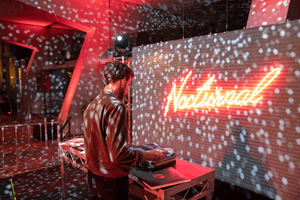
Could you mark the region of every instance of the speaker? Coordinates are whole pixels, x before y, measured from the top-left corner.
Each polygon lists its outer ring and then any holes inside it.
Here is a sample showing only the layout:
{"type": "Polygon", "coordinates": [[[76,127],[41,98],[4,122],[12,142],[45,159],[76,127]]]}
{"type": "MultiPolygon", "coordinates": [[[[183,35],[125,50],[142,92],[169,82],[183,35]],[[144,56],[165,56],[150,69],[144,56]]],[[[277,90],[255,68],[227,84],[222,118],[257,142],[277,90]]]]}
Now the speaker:
{"type": "Polygon", "coordinates": [[[50,85],[49,81],[50,83],[49,73],[38,73],[36,74],[37,84],[37,92],[45,93],[49,93],[50,91],[50,85]]]}

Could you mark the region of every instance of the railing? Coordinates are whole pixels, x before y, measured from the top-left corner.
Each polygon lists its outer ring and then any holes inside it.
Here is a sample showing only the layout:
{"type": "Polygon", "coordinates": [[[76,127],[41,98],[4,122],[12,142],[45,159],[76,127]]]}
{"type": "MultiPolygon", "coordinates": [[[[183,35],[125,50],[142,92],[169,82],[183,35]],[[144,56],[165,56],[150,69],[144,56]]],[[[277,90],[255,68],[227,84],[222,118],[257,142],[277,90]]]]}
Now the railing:
{"type": "MultiPolygon", "coordinates": [[[[62,138],[61,141],[65,141],[66,137],[69,136],[69,141],[71,138],[71,118],[73,117],[69,117],[65,123],[64,124],[59,131],[61,132],[59,133],[63,133],[64,129],[68,126],[68,128],[69,128],[67,133],[65,134],[66,135],[62,134],[62,138]]],[[[74,127],[74,122],[73,125],[74,127]]]]}
{"type": "Polygon", "coordinates": [[[40,164],[44,162],[58,161],[60,158],[55,156],[55,149],[57,149],[57,156],[58,154],[58,144],[61,138],[60,127],[57,123],[52,120],[51,122],[47,122],[46,118],[44,119],[44,123],[31,123],[31,117],[29,114],[29,124],[24,124],[8,125],[0,126],[0,129],[2,137],[2,169],[13,168],[21,166],[25,166],[33,164],[32,161],[32,157],[31,152],[35,153],[38,148],[40,152],[39,156],[33,156],[36,161],[40,164]],[[32,130],[34,130],[34,126],[39,126],[39,135],[40,143],[31,139],[33,138],[32,130]],[[9,161],[11,164],[14,160],[13,155],[9,156],[10,153],[16,154],[15,159],[15,165],[6,165],[9,161]],[[51,143],[49,143],[48,132],[48,126],[50,126],[51,136],[51,143]],[[57,127],[57,141],[54,140],[55,134],[54,136],[55,124],[57,127]],[[26,161],[24,165],[19,163],[20,158],[26,161]],[[43,139],[42,132],[42,128],[44,128],[44,142],[43,139]],[[22,156],[24,152],[29,154],[26,157],[22,156]],[[42,160],[47,155],[48,159],[42,160]],[[7,160],[5,154],[9,154],[7,160]],[[6,150],[5,145],[9,147],[6,150]],[[14,136],[14,139],[9,139],[14,136]],[[19,153],[21,154],[19,159],[19,153]],[[43,147],[43,142],[44,144],[44,150],[43,147]],[[25,143],[27,139],[27,144],[25,143]],[[17,136],[21,134],[21,136],[17,136]],[[51,149],[48,148],[51,147],[51,149]]]}
{"type": "MultiPolygon", "coordinates": [[[[83,134],[76,134],[74,129],[75,127],[75,123],[73,122],[71,122],[71,117],[68,117],[67,121],[66,121],[62,127],[61,126],[60,132],[63,136],[62,137],[61,142],[64,141],[68,136],[68,140],[69,139],[77,137],[83,137],[83,134]],[[68,127],[68,129],[66,133],[65,134],[63,133],[65,128],[68,127]]],[[[83,121],[78,120],[78,121],[82,126],[83,122],[83,121]]]]}
{"type": "MultiPolygon", "coordinates": [[[[71,117],[68,118],[66,122],[62,125],[56,124],[58,123],[53,120],[49,122],[45,117],[43,122],[36,123],[32,123],[32,117],[30,112],[28,115],[28,124],[22,124],[8,125],[0,126],[0,133],[3,141],[0,140],[0,146],[2,142],[2,146],[0,148],[0,152],[2,148],[2,160],[0,156],[0,174],[1,170],[5,170],[14,171],[16,168],[24,166],[29,167],[36,167],[33,165],[45,165],[45,163],[55,163],[59,164],[60,158],[60,154],[59,150],[58,143],[63,141],[68,140],[74,137],[83,137],[83,134],[79,133],[75,134],[75,123],[71,121],[71,117]],[[55,132],[57,137],[55,140],[55,132]],[[35,137],[36,139],[32,139],[35,137]]],[[[82,128],[83,122],[79,121],[76,125],[80,124],[80,128],[82,128]]]]}

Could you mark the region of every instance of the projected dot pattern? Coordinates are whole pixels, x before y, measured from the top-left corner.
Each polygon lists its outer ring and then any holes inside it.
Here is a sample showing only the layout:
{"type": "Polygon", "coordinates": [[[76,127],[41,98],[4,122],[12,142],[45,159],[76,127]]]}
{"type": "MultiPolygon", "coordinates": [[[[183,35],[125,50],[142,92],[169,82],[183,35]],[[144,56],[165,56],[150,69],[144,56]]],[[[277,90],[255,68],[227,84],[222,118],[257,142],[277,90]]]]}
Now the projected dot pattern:
{"type": "Polygon", "coordinates": [[[270,0],[272,1],[266,0],[253,0],[251,6],[247,24],[247,28],[249,28],[268,25],[273,24],[284,22],[286,21],[286,16],[289,8],[290,2],[290,0],[270,0]]]}
{"type": "MultiPolygon", "coordinates": [[[[299,80],[300,73],[299,68],[298,42],[291,40],[296,36],[300,39],[299,24],[286,23],[287,27],[283,25],[276,25],[269,27],[262,27],[256,32],[250,34],[251,29],[246,34],[242,31],[228,33],[228,35],[221,34],[202,37],[203,41],[185,40],[159,44],[140,48],[139,56],[144,51],[144,57],[134,58],[139,61],[144,59],[144,65],[149,67],[141,68],[136,77],[142,80],[139,87],[134,89],[134,101],[138,98],[138,102],[134,102],[134,142],[141,143],[155,141],[163,145],[169,145],[177,150],[178,155],[191,161],[216,168],[229,167],[233,168],[231,161],[237,166],[233,160],[228,159],[229,163],[223,161],[225,152],[230,155],[233,151],[232,142],[237,139],[231,136],[233,126],[243,125],[249,134],[245,149],[254,158],[260,158],[266,155],[266,159],[262,162],[265,173],[264,177],[271,189],[265,189],[266,185],[254,180],[250,188],[265,193],[275,194],[276,199],[293,199],[287,195],[295,193],[291,185],[299,180],[295,174],[291,175],[287,171],[289,166],[295,166],[294,171],[298,170],[298,154],[294,154],[299,146],[300,140],[297,136],[287,137],[285,133],[294,132],[300,110],[297,88],[290,87],[294,94],[289,95],[288,106],[284,104],[284,110],[278,104],[278,98],[288,94],[283,83],[288,84],[299,80]],[[217,110],[201,110],[182,114],[176,118],[169,116],[166,121],[162,116],[162,110],[164,99],[169,91],[165,90],[161,93],[161,88],[166,87],[185,73],[184,67],[199,68],[195,73],[195,79],[215,74],[218,79],[216,84],[236,80],[232,87],[243,87],[246,82],[257,79],[255,74],[270,70],[269,60],[275,56],[279,59],[284,67],[286,77],[267,95],[271,102],[264,101],[251,109],[243,109],[231,111],[217,110]],[[278,117],[265,118],[266,114],[270,116],[289,115],[287,119],[281,118],[284,123],[279,124],[278,117]],[[270,128],[276,129],[275,135],[281,131],[282,137],[275,137],[270,128]],[[276,165],[281,154],[284,162],[280,165],[276,165]],[[149,56],[155,57],[157,62],[146,60],[149,56]],[[290,70],[285,66],[287,61],[297,64],[289,65],[290,70]],[[270,165],[270,156],[276,157],[274,162],[270,165]],[[218,73],[213,70],[208,72],[207,68],[217,69],[218,73]],[[156,47],[155,52],[147,51],[151,48],[156,47]],[[236,120],[236,115],[244,117],[236,120]],[[253,55],[260,55],[253,60],[253,55]],[[164,49],[171,50],[168,54],[164,49]],[[193,133],[187,136],[185,132],[193,133]],[[289,154],[289,160],[284,156],[289,154]],[[253,49],[248,47],[255,45],[253,49]],[[231,70],[227,69],[230,64],[231,70]],[[218,111],[220,116],[215,115],[218,111]],[[195,117],[201,115],[200,119],[195,117]]],[[[76,120],[81,119],[80,108],[83,100],[91,100],[103,87],[99,72],[99,60],[109,45],[109,28],[112,36],[120,33],[125,34],[153,30],[156,26],[163,27],[181,26],[172,15],[168,18],[164,14],[160,15],[153,10],[142,6],[129,6],[123,1],[112,2],[112,23],[109,27],[108,18],[108,1],[82,1],[78,0],[68,1],[20,0],[34,7],[92,28],[96,30],[93,39],[86,41],[89,45],[83,51],[88,52],[72,103],[70,115],[76,120]],[[163,21],[156,20],[160,16],[163,21]]],[[[38,47],[46,47],[45,40],[41,30],[31,27],[0,22],[1,38],[13,40],[38,47]]],[[[35,83],[34,74],[44,61],[37,58],[43,59],[45,51],[39,48],[29,75],[30,79],[27,87],[33,90],[28,90],[28,97],[36,98],[33,92],[35,83]]],[[[251,168],[250,173],[261,174],[260,166],[254,164],[257,168],[251,168]]],[[[161,7],[166,11],[170,11],[170,7],[160,2],[161,7]]],[[[239,166],[240,177],[246,177],[243,168],[239,166]]],[[[215,1],[203,1],[203,5],[211,6],[215,1]]],[[[241,153],[237,150],[237,159],[244,160],[241,153]]],[[[247,13],[244,8],[239,8],[243,16],[247,13]]],[[[224,13],[225,7],[220,7],[220,13],[224,13]]],[[[63,40],[58,38],[58,44],[63,44],[63,40]]],[[[234,183],[235,179],[230,176],[229,181],[234,183]]],[[[221,179],[222,170],[216,175],[221,179]]],[[[224,14],[220,15],[224,20],[224,14]]]]}
{"type": "MultiPolygon", "coordinates": [[[[220,19],[224,18],[222,12],[218,12],[224,10],[224,5],[214,1],[196,2],[181,1],[161,2],[157,4],[150,2],[138,5],[129,3],[125,1],[110,1],[111,15],[110,14],[111,23],[109,23],[108,1],[80,1],[78,0],[68,1],[20,0],[36,8],[47,12],[84,25],[95,29],[95,34],[93,38],[87,42],[89,47],[82,50],[89,53],[83,66],[82,74],[77,86],[75,94],[72,100],[72,105],[70,111],[73,120],[82,120],[81,107],[83,100],[88,101],[95,97],[98,92],[98,88],[103,88],[102,82],[99,73],[99,60],[109,45],[109,35],[112,35],[112,42],[117,34],[127,34],[132,39],[132,43],[135,44],[139,33],[149,31],[173,29],[179,28],[180,34],[172,32],[164,34],[169,36],[164,40],[178,39],[178,35],[181,35],[183,24],[187,29],[190,25],[193,29],[199,27],[199,22],[203,28],[198,34],[205,33],[209,33],[210,21],[208,17],[208,10],[209,6],[213,6],[217,9],[209,12],[209,13],[220,19]],[[206,11],[201,14],[204,14],[200,23],[199,20],[193,13],[202,8],[206,11]],[[187,11],[190,4],[195,10],[191,9],[192,13],[187,11]],[[182,13],[185,13],[185,17],[183,17],[182,13]]],[[[248,0],[247,3],[236,4],[231,8],[240,12],[229,12],[229,18],[234,19],[236,24],[240,23],[239,19],[243,18],[244,13],[248,12],[250,4],[248,0]]],[[[50,40],[51,44],[43,45],[42,47],[48,46],[50,50],[57,45],[50,40]]],[[[155,39],[153,34],[151,40],[146,42],[161,41],[159,37],[155,39]]],[[[21,42],[30,44],[29,38],[25,37],[21,42]]],[[[219,31],[225,29],[225,25],[218,25],[219,31]]],[[[59,36],[56,40],[60,45],[63,41],[59,36]]],[[[23,30],[29,35],[35,38],[29,30],[23,30]]],[[[47,56],[55,58],[54,51],[52,56],[51,50],[47,56]]],[[[20,43],[20,35],[14,36],[20,43]]],[[[75,130],[79,131],[83,128],[78,126],[75,130]]],[[[8,32],[5,37],[11,39],[8,32]]],[[[19,28],[17,33],[24,33],[19,28]]],[[[184,37],[190,37],[188,33],[184,37]]],[[[39,38],[40,42],[44,38],[39,38]]],[[[44,57],[40,55],[40,60],[44,57]]],[[[100,65],[100,71],[103,66],[100,65]]],[[[35,45],[31,42],[34,47],[35,45]]]]}
{"type": "Polygon", "coordinates": [[[216,178],[232,183],[276,199],[296,199],[297,193],[297,183],[300,178],[297,174],[299,160],[300,104],[300,90],[298,86],[300,81],[299,70],[299,37],[298,38],[300,20],[287,23],[221,34],[216,34],[181,40],[152,44],[134,48],[133,53],[133,64],[135,75],[132,88],[133,130],[133,140],[135,144],[150,143],[154,142],[162,146],[173,148],[180,157],[196,163],[216,169],[216,178]],[[253,88],[262,80],[265,75],[277,67],[282,70],[275,80],[260,93],[263,99],[256,103],[243,107],[236,107],[232,106],[183,110],[174,112],[171,108],[165,118],[164,114],[167,98],[171,91],[173,84],[177,85],[178,91],[189,71],[193,71],[193,74],[183,88],[183,95],[189,96],[197,87],[201,87],[210,77],[215,76],[214,81],[211,85],[214,91],[217,86],[221,91],[234,90],[243,90],[247,88],[253,88]]]}
{"type": "MultiPolygon", "coordinates": [[[[27,111],[37,114],[44,114],[44,94],[40,92],[37,92],[37,79],[36,74],[40,72],[40,70],[53,68],[55,57],[61,57],[60,50],[65,48],[70,50],[79,48],[83,41],[85,34],[81,32],[61,29],[51,29],[48,31],[44,27],[21,24],[15,24],[10,22],[2,21],[0,25],[2,29],[1,34],[2,39],[5,40],[13,41],[33,46],[38,48],[30,70],[27,79],[26,74],[26,65],[25,61],[21,61],[20,66],[22,70],[22,78],[23,98],[26,103],[23,105],[29,105],[29,110],[28,107],[24,107],[24,113],[26,121],[28,118],[27,111]],[[19,35],[21,31],[22,35],[19,35]]],[[[65,94],[69,84],[69,78],[66,70],[61,70],[57,70],[47,71],[49,75],[50,93],[46,93],[47,113],[59,113],[65,94]]]]}
{"type": "MultiPolygon", "coordinates": [[[[29,172],[17,175],[11,177],[13,181],[15,193],[17,195],[23,194],[35,191],[48,186],[52,184],[61,178],[61,170],[60,166],[49,166],[48,168],[36,170],[29,172]]],[[[86,178],[86,174],[83,170],[79,170],[74,173],[66,179],[66,187],[68,188],[66,191],[66,199],[70,200],[75,199],[84,199],[88,198],[88,187],[85,180],[86,178]]],[[[28,196],[18,197],[22,200],[29,199],[37,200],[42,199],[61,199],[61,183],[48,188],[38,194],[28,196]]],[[[76,168],[71,165],[66,165],[65,170],[66,175],[72,173],[76,168]]]]}

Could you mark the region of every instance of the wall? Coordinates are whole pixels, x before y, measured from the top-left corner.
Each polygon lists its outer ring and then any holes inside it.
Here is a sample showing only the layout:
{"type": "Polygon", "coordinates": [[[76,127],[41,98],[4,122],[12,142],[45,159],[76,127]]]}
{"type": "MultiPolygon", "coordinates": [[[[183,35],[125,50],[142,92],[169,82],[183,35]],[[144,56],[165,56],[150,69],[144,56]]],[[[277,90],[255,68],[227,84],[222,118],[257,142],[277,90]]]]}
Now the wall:
{"type": "MultiPolygon", "coordinates": [[[[300,113],[300,50],[299,42],[300,32],[300,20],[290,22],[250,29],[210,35],[160,43],[137,47],[133,49],[133,65],[136,76],[132,81],[133,140],[135,144],[156,143],[162,146],[173,148],[180,157],[196,163],[216,169],[216,178],[268,196],[274,199],[298,199],[300,178],[299,170],[300,162],[300,113]],[[269,85],[260,91],[256,98],[263,97],[259,102],[240,106],[233,104],[218,105],[213,103],[218,95],[217,89],[225,97],[229,91],[235,91],[236,95],[244,91],[238,100],[247,99],[246,90],[254,92],[264,78],[261,86],[270,81],[269,85]],[[199,106],[189,108],[198,94],[197,88],[205,89],[200,95],[195,105],[199,106]],[[281,69],[279,75],[266,76],[275,68],[281,69]],[[203,88],[209,79],[214,76],[213,82],[205,88],[203,88]],[[184,81],[190,71],[192,75],[184,81]],[[174,97],[174,83],[176,92],[174,97]],[[207,103],[203,106],[202,101],[207,103]]],[[[228,95],[228,100],[233,96],[228,95]]]]}
{"type": "Polygon", "coordinates": [[[88,100],[92,98],[97,94],[99,89],[102,84],[99,73],[99,60],[104,52],[106,51],[108,43],[108,37],[107,10],[108,6],[107,2],[85,1],[54,1],[43,3],[43,1],[38,1],[34,2],[28,1],[22,1],[31,4],[31,5],[51,13],[82,24],[86,26],[90,27],[96,30],[94,36],[88,43],[88,48],[83,50],[88,53],[86,57],[81,75],[80,81],[78,83],[74,97],[72,100],[72,109],[69,114],[73,116],[73,119],[81,120],[82,116],[81,117],[80,107],[83,100],[88,100]]]}
{"type": "MultiPolygon", "coordinates": [[[[145,32],[160,29],[177,28],[181,26],[181,16],[169,15],[167,13],[148,8],[141,5],[137,5],[117,0],[111,2],[111,16],[108,11],[109,3],[108,1],[90,1],[86,0],[82,1],[77,0],[69,1],[62,1],[58,0],[46,1],[39,0],[35,1],[24,0],[20,1],[46,12],[46,13],[56,15],[65,19],[91,28],[95,30],[93,37],[89,41],[85,41],[87,47],[81,51],[87,53],[85,58],[80,78],[77,84],[75,93],[73,97],[69,95],[68,101],[72,100],[71,108],[69,113],[75,121],[82,121],[81,107],[84,100],[88,101],[96,96],[99,90],[103,88],[103,83],[101,79],[101,71],[105,65],[101,65],[99,61],[111,43],[113,46],[113,41],[110,42],[109,37],[111,35],[113,40],[116,35],[120,33],[130,35],[132,39],[136,38],[138,32],[145,32]],[[113,23],[109,24],[110,17],[112,22],[113,23]]],[[[188,20],[186,25],[193,24],[198,24],[198,22],[192,20],[188,20]]],[[[74,129],[80,133],[81,129],[82,128],[78,127],[74,129]]]]}
{"type": "Polygon", "coordinates": [[[285,22],[287,16],[290,3],[290,0],[271,0],[265,1],[253,0],[251,4],[251,7],[247,23],[247,28],[251,28],[256,27],[268,25],[285,22]]]}
{"type": "MultiPolygon", "coordinates": [[[[59,50],[67,48],[71,50],[80,46],[84,39],[85,33],[68,27],[64,27],[58,24],[53,26],[61,28],[47,27],[47,23],[51,22],[52,18],[44,21],[46,14],[38,9],[17,1],[11,1],[9,2],[1,2],[1,12],[3,11],[0,22],[1,30],[0,37],[4,40],[12,41],[31,46],[36,47],[37,51],[27,77],[24,73],[23,81],[24,87],[23,95],[25,100],[23,104],[23,111],[22,113],[27,121],[27,114],[28,110],[37,114],[44,114],[44,110],[43,106],[44,100],[44,93],[37,93],[37,85],[36,74],[42,70],[51,68],[51,64],[53,66],[54,57],[60,57],[59,50]],[[4,21],[5,19],[16,21],[14,22],[4,21]],[[32,15],[31,14],[34,13],[38,16],[32,15]],[[41,19],[38,18],[39,15],[41,19]]],[[[62,91],[64,91],[63,98],[65,94],[66,88],[61,88],[61,90],[52,91],[51,97],[47,94],[47,101],[55,101],[62,91]]],[[[56,108],[55,113],[58,107],[60,110],[61,102],[56,101],[52,105],[56,108]]],[[[54,110],[51,108],[46,112],[48,113],[54,110]]]]}
{"type": "MultiPolygon", "coordinates": [[[[7,40],[18,42],[31,46],[42,47],[46,46],[46,29],[42,27],[28,25],[18,24],[10,22],[0,21],[0,25],[1,29],[0,36],[2,39],[7,40]]],[[[32,103],[31,99],[35,98],[36,94],[36,79],[35,75],[39,68],[45,60],[44,53],[41,49],[38,49],[36,53],[36,57],[33,62],[31,68],[29,72],[28,79],[23,78],[24,89],[23,94],[26,100],[25,105],[29,105],[32,103]]],[[[27,113],[29,107],[25,106],[24,113],[27,113]]],[[[27,71],[24,68],[23,71],[27,71]]]]}

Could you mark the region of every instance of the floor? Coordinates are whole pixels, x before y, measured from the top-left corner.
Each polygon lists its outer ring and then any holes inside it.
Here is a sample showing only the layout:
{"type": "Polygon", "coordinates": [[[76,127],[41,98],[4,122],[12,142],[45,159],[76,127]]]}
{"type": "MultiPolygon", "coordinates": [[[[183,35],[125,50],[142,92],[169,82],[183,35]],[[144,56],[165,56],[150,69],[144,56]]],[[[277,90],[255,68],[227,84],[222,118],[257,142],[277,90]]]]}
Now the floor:
{"type": "MultiPolygon", "coordinates": [[[[61,180],[60,182],[61,174],[60,165],[56,165],[58,166],[54,166],[38,170],[16,175],[10,177],[6,177],[7,180],[12,179],[14,187],[15,193],[17,196],[20,195],[22,196],[16,198],[22,200],[29,199],[33,200],[48,199],[62,199],[61,190],[61,180]],[[30,192],[32,192],[43,189],[41,188],[47,188],[40,193],[31,195],[30,196],[26,195],[21,195],[30,192]],[[49,185],[53,185],[52,187],[48,187],[49,185]],[[59,182],[56,184],[54,183],[59,182]]],[[[66,179],[67,195],[67,199],[84,199],[88,195],[87,191],[87,186],[85,180],[85,172],[78,170],[66,179]]],[[[70,165],[66,165],[66,175],[77,169],[70,165]]]]}
{"type": "MultiPolygon", "coordinates": [[[[6,127],[3,133],[4,137],[1,137],[0,143],[1,159],[0,171],[1,183],[12,179],[15,192],[18,200],[44,200],[48,199],[54,200],[62,199],[61,186],[61,172],[60,163],[58,159],[58,155],[57,142],[50,140],[48,142],[40,141],[33,136],[33,133],[29,134],[27,127],[19,126],[16,132],[14,128],[8,128],[6,127]],[[30,194],[25,194],[25,193],[38,191],[41,190],[41,192],[30,194]],[[16,159],[17,161],[18,165],[16,168],[16,159]],[[4,160],[3,157],[3,149],[4,151],[4,160]],[[2,142],[2,138],[5,140],[2,142]]],[[[67,200],[88,199],[88,188],[85,179],[85,172],[81,171],[69,164],[66,164],[66,175],[71,174],[66,178],[67,196],[67,200]]],[[[248,200],[252,199],[269,200],[269,198],[223,182],[216,180],[215,185],[215,190],[212,200],[248,200]]],[[[12,120],[3,120],[1,117],[0,122],[0,134],[2,129],[3,125],[9,125],[17,124],[17,122],[12,120]]],[[[142,197],[143,195],[140,189],[136,187],[131,187],[135,194],[142,197]]],[[[154,200],[154,196],[147,196],[149,200],[154,200]]],[[[137,200],[133,196],[130,200],[137,200]]],[[[178,200],[181,198],[177,198],[174,200],[178,200]]]]}
{"type": "MultiPolygon", "coordinates": [[[[32,127],[29,133],[27,124],[21,125],[16,121],[9,117],[5,117],[1,116],[0,121],[0,178],[4,178],[10,176],[27,172],[59,164],[58,159],[58,149],[57,140],[40,141],[40,140],[34,137],[34,130],[32,127]]],[[[33,123],[39,122],[38,120],[34,120],[33,123]]]]}

